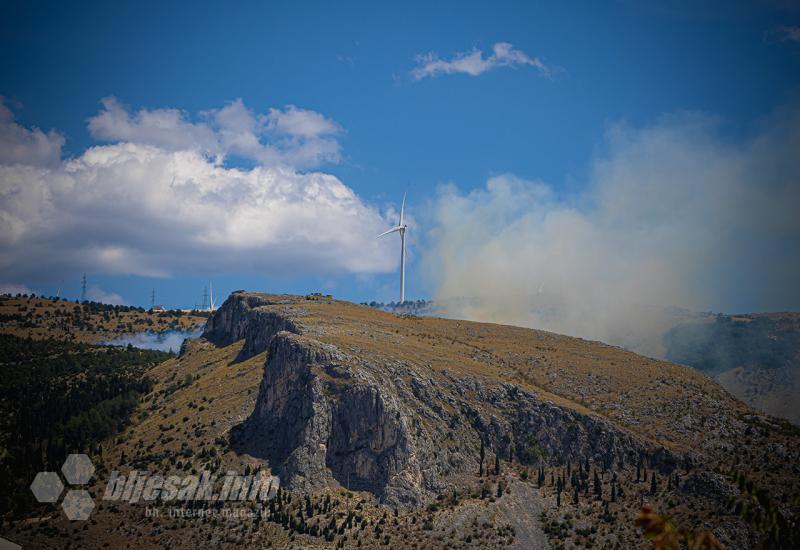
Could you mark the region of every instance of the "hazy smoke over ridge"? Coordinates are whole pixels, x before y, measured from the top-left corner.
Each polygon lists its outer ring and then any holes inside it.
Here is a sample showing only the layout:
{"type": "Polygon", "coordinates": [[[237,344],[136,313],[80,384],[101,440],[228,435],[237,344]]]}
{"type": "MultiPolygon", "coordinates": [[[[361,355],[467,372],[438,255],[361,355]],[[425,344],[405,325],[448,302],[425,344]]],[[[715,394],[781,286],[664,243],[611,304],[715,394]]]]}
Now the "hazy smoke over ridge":
{"type": "Polygon", "coordinates": [[[179,330],[175,330],[160,332],[145,331],[132,335],[119,338],[104,342],[101,344],[124,346],[131,345],[138,348],[165,351],[172,351],[176,353],[179,351],[184,340],[188,338],[198,338],[202,333],[204,327],[199,327],[195,329],[183,331],[179,330]]]}
{"type": "Polygon", "coordinates": [[[682,313],[662,309],[669,306],[729,312],[800,309],[800,112],[794,108],[770,120],[755,137],[734,141],[721,138],[718,121],[702,115],[682,114],[662,118],[654,126],[638,130],[616,125],[606,135],[606,152],[593,162],[589,183],[579,195],[562,197],[546,184],[506,175],[491,178],[484,189],[464,194],[451,185],[441,187],[434,206],[435,223],[424,259],[426,271],[436,287],[435,297],[451,316],[535,327],[624,345],[645,353],[661,354],[660,336],[682,313]]]}

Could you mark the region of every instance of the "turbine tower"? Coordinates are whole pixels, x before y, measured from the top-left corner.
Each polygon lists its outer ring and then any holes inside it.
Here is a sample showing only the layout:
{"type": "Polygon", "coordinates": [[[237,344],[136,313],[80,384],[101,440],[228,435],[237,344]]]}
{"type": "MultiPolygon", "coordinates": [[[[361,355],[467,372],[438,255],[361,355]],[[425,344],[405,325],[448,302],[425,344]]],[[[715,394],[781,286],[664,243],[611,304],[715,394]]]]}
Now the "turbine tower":
{"type": "Polygon", "coordinates": [[[210,302],[209,311],[213,313],[215,310],[215,305],[213,295],[213,287],[211,282],[209,283],[210,293],[210,302]]]}
{"type": "Polygon", "coordinates": [[[400,303],[404,303],[404,275],[405,253],[405,232],[407,227],[404,223],[404,207],[406,196],[405,192],[404,195],[401,207],[399,222],[397,226],[390,229],[379,235],[378,238],[391,233],[397,232],[400,234],[401,242],[400,275],[400,303]]]}

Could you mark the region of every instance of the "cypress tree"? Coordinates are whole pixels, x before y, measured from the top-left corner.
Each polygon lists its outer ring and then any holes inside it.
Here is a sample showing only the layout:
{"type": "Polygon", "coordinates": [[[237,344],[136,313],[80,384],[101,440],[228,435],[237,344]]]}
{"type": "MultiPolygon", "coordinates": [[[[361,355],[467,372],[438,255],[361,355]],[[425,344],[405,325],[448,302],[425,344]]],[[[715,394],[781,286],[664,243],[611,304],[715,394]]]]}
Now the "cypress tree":
{"type": "Polygon", "coordinates": [[[484,442],[482,438],[481,437],[480,450],[480,462],[479,477],[483,477],[483,465],[485,457],[485,453],[484,442]]]}
{"type": "Polygon", "coordinates": [[[594,478],[594,490],[595,494],[599,499],[602,495],[602,486],[597,472],[595,469],[594,478]]]}

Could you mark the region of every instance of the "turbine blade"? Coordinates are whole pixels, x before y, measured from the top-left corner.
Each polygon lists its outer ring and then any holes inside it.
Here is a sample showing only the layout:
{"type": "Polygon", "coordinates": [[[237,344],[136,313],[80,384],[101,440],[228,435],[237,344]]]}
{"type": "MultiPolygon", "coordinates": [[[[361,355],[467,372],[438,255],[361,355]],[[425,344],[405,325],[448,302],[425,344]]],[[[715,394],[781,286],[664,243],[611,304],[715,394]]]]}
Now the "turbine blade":
{"type": "Polygon", "coordinates": [[[398,226],[390,229],[377,236],[376,238],[379,238],[383,236],[391,233],[396,232],[401,230],[401,227],[398,226]]]}
{"type": "Polygon", "coordinates": [[[404,196],[402,202],[400,216],[400,218],[398,226],[399,227],[403,225],[404,210],[404,206],[406,197],[406,192],[404,192],[404,196]]]}

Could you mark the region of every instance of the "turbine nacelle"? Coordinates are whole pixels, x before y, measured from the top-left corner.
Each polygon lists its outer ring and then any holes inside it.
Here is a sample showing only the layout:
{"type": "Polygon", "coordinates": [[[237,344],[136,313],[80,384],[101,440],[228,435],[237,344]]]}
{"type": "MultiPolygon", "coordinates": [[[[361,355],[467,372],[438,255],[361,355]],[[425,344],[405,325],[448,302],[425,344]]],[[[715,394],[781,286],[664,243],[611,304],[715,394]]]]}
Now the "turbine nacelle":
{"type": "Polygon", "coordinates": [[[378,235],[377,239],[385,235],[396,232],[404,232],[408,226],[404,225],[402,226],[398,226],[388,230],[379,235],[378,235]]]}

